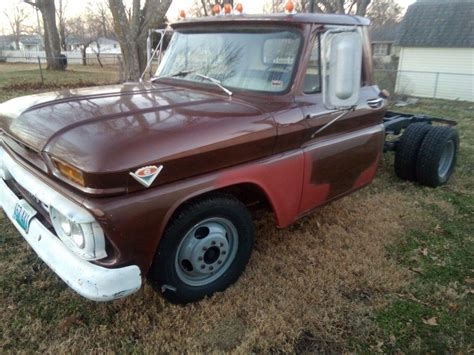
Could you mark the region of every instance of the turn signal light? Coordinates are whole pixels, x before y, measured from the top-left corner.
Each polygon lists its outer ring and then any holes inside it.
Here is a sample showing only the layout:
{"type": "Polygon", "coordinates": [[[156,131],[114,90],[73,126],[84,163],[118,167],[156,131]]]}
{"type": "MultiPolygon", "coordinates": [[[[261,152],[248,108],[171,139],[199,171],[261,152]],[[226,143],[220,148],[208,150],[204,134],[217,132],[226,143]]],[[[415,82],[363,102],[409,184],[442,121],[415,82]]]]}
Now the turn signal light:
{"type": "Polygon", "coordinates": [[[238,3],[235,8],[235,10],[239,12],[241,15],[243,11],[243,5],[240,3],[238,3]]]}
{"type": "Polygon", "coordinates": [[[82,172],[72,166],[68,164],[55,159],[52,159],[55,165],[59,171],[63,176],[77,184],[82,185],[80,186],[85,186],[85,183],[84,178],[82,172]]]}

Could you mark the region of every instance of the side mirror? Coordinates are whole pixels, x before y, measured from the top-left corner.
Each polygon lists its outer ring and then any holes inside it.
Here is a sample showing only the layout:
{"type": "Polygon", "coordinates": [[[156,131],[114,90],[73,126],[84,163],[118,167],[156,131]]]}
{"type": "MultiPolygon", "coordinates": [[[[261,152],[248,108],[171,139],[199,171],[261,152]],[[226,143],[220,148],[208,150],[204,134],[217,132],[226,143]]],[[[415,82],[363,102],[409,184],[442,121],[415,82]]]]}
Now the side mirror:
{"type": "Polygon", "coordinates": [[[323,98],[324,105],[329,109],[345,109],[353,107],[358,103],[361,80],[362,50],[362,39],[360,34],[357,29],[333,29],[327,31],[322,38],[322,52],[323,98]]]}

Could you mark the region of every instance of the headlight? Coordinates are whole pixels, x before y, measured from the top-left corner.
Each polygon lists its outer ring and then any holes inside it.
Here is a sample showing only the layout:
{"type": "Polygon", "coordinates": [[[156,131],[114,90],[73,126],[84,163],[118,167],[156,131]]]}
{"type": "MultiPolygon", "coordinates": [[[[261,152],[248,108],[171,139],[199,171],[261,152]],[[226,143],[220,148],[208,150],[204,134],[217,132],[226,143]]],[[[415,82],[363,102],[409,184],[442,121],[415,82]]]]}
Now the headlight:
{"type": "Polygon", "coordinates": [[[51,206],[50,211],[51,221],[59,238],[74,252],[85,259],[90,260],[95,260],[103,258],[107,256],[105,249],[105,239],[101,228],[96,222],[90,223],[76,223],[72,220],[51,206]]]}

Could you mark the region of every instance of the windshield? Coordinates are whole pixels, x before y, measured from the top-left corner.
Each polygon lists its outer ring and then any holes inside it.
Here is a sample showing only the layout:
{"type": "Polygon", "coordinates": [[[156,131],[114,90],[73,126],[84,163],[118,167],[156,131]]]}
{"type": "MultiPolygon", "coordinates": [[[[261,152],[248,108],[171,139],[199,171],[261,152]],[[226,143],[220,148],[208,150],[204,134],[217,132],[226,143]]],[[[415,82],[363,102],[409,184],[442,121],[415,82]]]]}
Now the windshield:
{"type": "Polygon", "coordinates": [[[176,80],[180,80],[211,84],[204,76],[214,79],[221,85],[226,88],[279,93],[285,92],[290,84],[299,50],[302,36],[296,31],[284,29],[260,29],[256,31],[184,32],[175,32],[163,60],[157,70],[155,79],[172,77],[176,80]]]}

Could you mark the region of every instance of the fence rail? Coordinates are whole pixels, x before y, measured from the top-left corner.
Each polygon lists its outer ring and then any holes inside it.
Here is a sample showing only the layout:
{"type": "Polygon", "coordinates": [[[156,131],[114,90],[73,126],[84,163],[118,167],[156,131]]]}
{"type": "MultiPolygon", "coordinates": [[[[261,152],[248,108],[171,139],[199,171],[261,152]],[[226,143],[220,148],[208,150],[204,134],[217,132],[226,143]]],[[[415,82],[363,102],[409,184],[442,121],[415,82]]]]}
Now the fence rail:
{"type": "Polygon", "coordinates": [[[400,95],[455,100],[474,101],[474,73],[453,73],[425,71],[399,70],[375,69],[375,79],[379,87],[387,89],[391,92],[400,95]]]}
{"type": "MultiPolygon", "coordinates": [[[[30,63],[37,62],[39,57],[44,64],[48,58],[44,52],[29,52],[19,53],[16,51],[15,55],[11,55],[8,51],[0,51],[0,61],[10,63],[30,63]]],[[[92,64],[117,65],[121,62],[122,55],[114,53],[102,53],[98,55],[94,53],[87,53],[85,59],[86,65],[92,64]]],[[[83,64],[84,59],[81,53],[75,52],[64,52],[63,54],[65,55],[69,64],[83,64]]]]}

